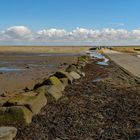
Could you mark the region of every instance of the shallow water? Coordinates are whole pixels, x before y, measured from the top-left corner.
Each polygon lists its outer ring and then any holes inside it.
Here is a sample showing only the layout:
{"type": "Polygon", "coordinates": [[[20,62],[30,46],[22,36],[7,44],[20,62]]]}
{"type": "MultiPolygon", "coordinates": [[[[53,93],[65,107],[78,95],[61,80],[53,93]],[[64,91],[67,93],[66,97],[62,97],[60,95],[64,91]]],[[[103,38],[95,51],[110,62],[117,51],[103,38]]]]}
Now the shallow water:
{"type": "Polygon", "coordinates": [[[42,56],[40,57],[45,56],[75,56],[84,55],[85,53],[74,54],[72,53],[43,53],[41,54],[36,55],[38,56],[42,56]]]}
{"type": "Polygon", "coordinates": [[[25,70],[23,69],[14,68],[6,67],[0,67],[0,72],[7,72],[18,71],[25,70]]]}
{"type": "Polygon", "coordinates": [[[44,64],[40,65],[36,64],[28,64],[29,67],[42,67],[46,68],[47,67],[51,68],[56,67],[56,65],[50,64],[46,64],[48,65],[44,64]]]}
{"type": "Polygon", "coordinates": [[[98,66],[99,65],[107,66],[109,61],[109,59],[108,59],[103,55],[100,53],[95,52],[97,51],[90,51],[89,54],[92,59],[103,59],[103,61],[101,62],[97,62],[98,66]]]}

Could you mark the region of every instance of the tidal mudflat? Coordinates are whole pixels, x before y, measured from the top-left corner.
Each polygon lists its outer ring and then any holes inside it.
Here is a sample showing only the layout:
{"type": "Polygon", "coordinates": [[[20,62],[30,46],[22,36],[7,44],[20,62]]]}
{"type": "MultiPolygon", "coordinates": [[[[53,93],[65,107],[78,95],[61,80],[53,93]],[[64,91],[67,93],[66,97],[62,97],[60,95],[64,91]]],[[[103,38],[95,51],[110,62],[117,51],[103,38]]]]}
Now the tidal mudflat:
{"type": "Polygon", "coordinates": [[[0,95],[7,95],[7,94],[11,96],[22,92],[25,90],[33,88],[34,84],[40,82],[45,77],[49,76],[49,74],[59,69],[63,69],[70,64],[77,62],[77,56],[78,56],[84,53],[89,48],[83,48],[85,47],[72,49],[74,47],[68,47],[65,49],[62,47],[11,47],[0,47],[0,83],[1,87],[0,91],[0,95]]]}

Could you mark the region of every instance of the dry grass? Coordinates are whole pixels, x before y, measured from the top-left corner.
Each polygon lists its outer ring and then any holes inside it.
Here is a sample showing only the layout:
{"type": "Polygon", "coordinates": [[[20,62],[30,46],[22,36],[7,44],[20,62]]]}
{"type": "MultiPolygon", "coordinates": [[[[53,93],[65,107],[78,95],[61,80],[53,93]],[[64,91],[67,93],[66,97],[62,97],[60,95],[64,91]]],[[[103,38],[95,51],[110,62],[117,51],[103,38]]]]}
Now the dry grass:
{"type": "Polygon", "coordinates": [[[86,46],[58,46],[60,47],[54,46],[0,46],[0,52],[5,53],[9,52],[22,53],[79,53],[87,51],[90,47],[86,46]]]}
{"type": "Polygon", "coordinates": [[[140,52],[140,51],[137,50],[140,50],[140,46],[123,46],[121,47],[113,47],[112,50],[123,52],[130,53],[136,53],[140,52]]]}

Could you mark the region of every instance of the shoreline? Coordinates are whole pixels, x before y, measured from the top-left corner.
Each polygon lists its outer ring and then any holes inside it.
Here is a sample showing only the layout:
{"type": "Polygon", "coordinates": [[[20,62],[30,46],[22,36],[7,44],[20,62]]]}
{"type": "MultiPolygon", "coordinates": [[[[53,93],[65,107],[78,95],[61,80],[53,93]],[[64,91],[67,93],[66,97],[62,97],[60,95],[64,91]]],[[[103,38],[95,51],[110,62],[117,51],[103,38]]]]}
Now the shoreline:
{"type": "Polygon", "coordinates": [[[122,140],[127,138],[134,139],[139,138],[139,132],[137,131],[139,122],[138,120],[139,113],[134,106],[138,106],[140,99],[139,91],[140,91],[139,85],[132,76],[127,74],[123,71],[115,64],[112,62],[107,66],[98,65],[95,63],[99,60],[95,59],[96,60],[91,60],[91,63],[86,65],[84,69],[86,76],[68,86],[64,92],[64,96],[56,102],[55,101],[48,104],[44,107],[38,115],[33,118],[33,122],[29,125],[25,127],[21,127],[17,125],[18,131],[17,137],[14,140],[36,139],[64,139],[64,138],[68,140],[73,139],[77,140],[100,139],[106,139],[108,138],[113,139],[117,139],[121,138],[122,140]],[[133,115],[136,117],[132,119],[134,120],[136,125],[135,126],[131,120],[133,115]]]}
{"type": "Polygon", "coordinates": [[[36,55],[27,55],[27,54],[22,56],[20,55],[7,54],[2,56],[0,54],[0,83],[1,87],[0,91],[0,95],[8,95],[12,96],[16,94],[24,92],[24,89],[32,89],[34,85],[38,82],[42,81],[43,79],[47,77],[52,73],[59,69],[65,69],[69,64],[76,63],[77,61],[77,57],[81,55],[72,55],[74,54],[68,55],[67,54],[65,55],[61,54],[57,55],[44,55],[40,56],[40,53],[36,55]]]}

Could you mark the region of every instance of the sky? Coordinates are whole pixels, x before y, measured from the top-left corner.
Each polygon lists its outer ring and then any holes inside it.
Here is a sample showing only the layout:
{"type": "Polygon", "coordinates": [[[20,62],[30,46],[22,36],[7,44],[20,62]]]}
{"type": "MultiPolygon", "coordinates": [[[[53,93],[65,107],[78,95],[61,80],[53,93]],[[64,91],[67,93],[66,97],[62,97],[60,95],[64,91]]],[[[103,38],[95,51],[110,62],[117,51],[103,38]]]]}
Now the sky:
{"type": "Polygon", "coordinates": [[[139,19],[140,11],[140,0],[0,0],[0,45],[63,45],[140,45],[140,17],[139,19]]]}

